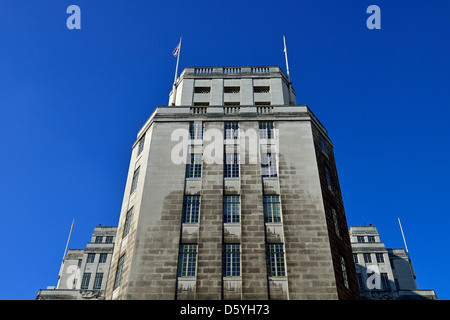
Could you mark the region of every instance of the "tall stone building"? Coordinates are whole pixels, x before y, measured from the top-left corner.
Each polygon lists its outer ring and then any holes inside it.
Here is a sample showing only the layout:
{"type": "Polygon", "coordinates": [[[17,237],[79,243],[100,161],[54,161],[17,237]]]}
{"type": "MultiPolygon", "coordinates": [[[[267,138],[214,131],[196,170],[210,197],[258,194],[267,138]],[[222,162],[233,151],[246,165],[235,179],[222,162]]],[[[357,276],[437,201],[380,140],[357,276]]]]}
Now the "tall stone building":
{"type": "Polygon", "coordinates": [[[56,287],[52,286],[39,290],[36,299],[41,300],[101,300],[105,299],[105,290],[112,257],[117,227],[113,226],[99,226],[95,227],[90,240],[85,249],[69,249],[63,259],[58,276],[58,282],[56,287]]]}
{"type": "Polygon", "coordinates": [[[371,225],[365,226],[352,226],[349,231],[360,289],[361,295],[361,299],[366,300],[437,300],[437,296],[434,290],[419,290],[416,283],[416,278],[409,255],[403,248],[387,249],[381,239],[376,227],[371,225]]]}
{"type": "Polygon", "coordinates": [[[141,129],[133,146],[105,299],[359,299],[359,289],[331,141],[324,127],[306,105],[297,105],[291,82],[278,66],[259,67],[188,67],[179,76],[169,97],[169,106],[157,107],[141,129]]]}

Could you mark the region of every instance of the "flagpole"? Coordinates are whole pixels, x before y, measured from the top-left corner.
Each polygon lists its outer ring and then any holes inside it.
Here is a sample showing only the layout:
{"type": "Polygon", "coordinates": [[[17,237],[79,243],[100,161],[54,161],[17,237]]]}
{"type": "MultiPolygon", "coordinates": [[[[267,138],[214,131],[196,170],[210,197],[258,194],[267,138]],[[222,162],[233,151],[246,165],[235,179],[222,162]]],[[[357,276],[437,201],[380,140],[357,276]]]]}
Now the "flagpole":
{"type": "MultiPolygon", "coordinates": [[[[70,230],[68,238],[65,249],[59,274],[58,275],[58,279],[60,279],[61,274],[63,267],[64,262],[68,248],[69,243],[70,241],[71,235],[74,225],[75,218],[73,221],[70,230]]],[[[58,285],[59,287],[59,282],[58,285]]]]}
{"type": "Polygon", "coordinates": [[[286,42],[285,37],[285,35],[283,35],[284,46],[284,50],[286,63],[287,74],[289,82],[289,83],[291,82],[290,77],[288,61],[287,50],[286,42]]]}
{"type": "Polygon", "coordinates": [[[289,91],[289,104],[294,104],[293,94],[292,83],[290,77],[289,66],[288,62],[287,49],[285,37],[285,35],[283,35],[284,49],[286,63],[286,67],[288,79],[289,91]]]}
{"type": "Polygon", "coordinates": [[[69,243],[71,236],[71,235],[73,228],[75,219],[73,219],[73,220],[69,234],[69,235],[66,246],[64,253],[63,259],[63,261],[66,255],[69,243]]]}
{"type": "Polygon", "coordinates": [[[407,246],[406,241],[403,230],[401,223],[400,218],[398,218],[399,223],[403,239],[408,257],[409,259],[409,252],[407,246]]]}
{"type": "Polygon", "coordinates": [[[181,50],[182,37],[180,37],[179,47],[177,55],[177,60],[175,74],[173,86],[173,93],[172,106],[176,105],[175,104],[176,94],[176,82],[178,75],[178,71],[179,61],[181,50]]]}
{"type": "Polygon", "coordinates": [[[406,241],[403,230],[400,220],[400,218],[398,218],[398,220],[400,227],[404,243],[406,251],[410,266],[414,279],[416,278],[412,265],[412,264],[409,252],[406,242],[406,241]]]}

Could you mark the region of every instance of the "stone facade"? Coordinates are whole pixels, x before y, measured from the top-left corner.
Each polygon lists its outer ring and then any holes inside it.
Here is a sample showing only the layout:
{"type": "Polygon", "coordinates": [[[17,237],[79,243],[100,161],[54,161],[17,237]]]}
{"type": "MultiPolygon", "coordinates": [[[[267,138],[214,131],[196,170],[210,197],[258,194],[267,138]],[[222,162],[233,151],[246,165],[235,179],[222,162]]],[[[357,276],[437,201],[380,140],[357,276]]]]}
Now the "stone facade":
{"type": "Polygon", "coordinates": [[[432,290],[419,290],[416,285],[415,276],[410,258],[404,249],[400,248],[392,249],[387,249],[384,243],[380,241],[380,236],[375,226],[370,225],[368,226],[352,226],[349,230],[357,273],[361,294],[362,300],[437,300],[436,293],[432,290]]]}
{"type": "Polygon", "coordinates": [[[106,299],[262,299],[358,299],[359,291],[347,229],[346,221],[331,144],[325,129],[307,106],[296,105],[295,94],[286,76],[278,67],[214,67],[210,68],[185,68],[169,98],[170,106],[157,108],[139,132],[132,153],[106,295],[106,299]],[[232,222],[224,222],[225,199],[236,195],[238,218],[232,222]],[[192,153],[200,155],[201,174],[191,177],[186,162],[192,153]],[[227,137],[224,126],[230,121],[238,124],[238,139],[227,137]],[[204,135],[199,139],[189,138],[196,122],[204,135]],[[198,205],[194,212],[199,215],[193,220],[185,221],[185,211],[198,205]],[[261,128],[262,122],[274,125],[269,137],[261,128]],[[229,166],[227,155],[235,155],[237,166],[229,166]],[[278,218],[272,221],[267,220],[268,211],[278,218]],[[225,171],[235,169],[234,176],[226,176],[225,171]],[[269,170],[263,159],[271,159],[269,170]],[[231,248],[237,252],[229,253],[226,248],[231,248]],[[230,267],[234,272],[224,271],[230,267]]]}
{"type": "Polygon", "coordinates": [[[105,293],[108,275],[110,267],[117,228],[114,226],[96,226],[89,242],[85,249],[69,249],[63,260],[58,278],[58,283],[56,287],[51,287],[39,290],[36,300],[101,300],[105,299],[105,293]]]}

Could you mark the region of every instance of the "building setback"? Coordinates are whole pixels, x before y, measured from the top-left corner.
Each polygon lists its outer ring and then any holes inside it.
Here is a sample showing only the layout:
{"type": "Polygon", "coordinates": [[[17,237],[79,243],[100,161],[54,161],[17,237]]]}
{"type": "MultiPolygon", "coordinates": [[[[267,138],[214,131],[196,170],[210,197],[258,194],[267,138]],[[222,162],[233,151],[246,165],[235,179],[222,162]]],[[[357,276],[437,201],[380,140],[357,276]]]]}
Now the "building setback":
{"type": "Polygon", "coordinates": [[[258,67],[188,67],[182,72],[169,96],[169,105],[157,107],[141,129],[133,146],[105,299],[359,299],[359,289],[333,151],[333,146],[324,127],[306,105],[298,105],[289,79],[278,66],[258,67]]]}
{"type": "Polygon", "coordinates": [[[384,243],[380,241],[380,236],[375,226],[370,225],[368,226],[352,226],[349,230],[360,289],[361,295],[361,299],[368,300],[437,300],[434,290],[419,290],[416,285],[415,276],[410,258],[404,249],[400,248],[392,249],[386,249],[384,243]]]}
{"type": "Polygon", "coordinates": [[[62,262],[58,278],[58,282],[57,286],[39,290],[36,300],[83,300],[87,299],[98,300],[103,300],[105,296],[106,285],[111,262],[117,227],[113,226],[96,226],[89,242],[85,249],[69,249],[62,262]]]}

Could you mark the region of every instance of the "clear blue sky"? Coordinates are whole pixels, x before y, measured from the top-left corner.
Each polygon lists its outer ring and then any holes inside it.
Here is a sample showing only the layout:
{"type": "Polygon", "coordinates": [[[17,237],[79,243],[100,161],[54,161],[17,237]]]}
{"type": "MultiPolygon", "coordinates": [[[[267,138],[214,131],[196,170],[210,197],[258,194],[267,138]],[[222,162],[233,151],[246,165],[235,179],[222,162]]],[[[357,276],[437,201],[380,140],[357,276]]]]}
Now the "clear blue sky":
{"type": "Polygon", "coordinates": [[[443,0],[413,1],[368,1],[362,0],[336,1],[235,1],[39,0],[2,0],[0,6],[0,196],[1,228],[0,299],[34,299],[39,289],[55,285],[71,223],[76,218],[70,248],[85,248],[95,225],[117,225],[119,216],[132,145],[139,130],[157,105],[167,105],[177,60],[170,54],[183,35],[180,70],[187,66],[244,65],[278,65],[285,69],[282,36],[286,35],[291,76],[299,104],[307,104],[326,127],[333,142],[347,217],[349,225],[374,224],[388,248],[404,247],[397,219],[401,218],[420,289],[435,289],[439,299],[450,299],[449,263],[449,203],[450,33],[450,2],[443,0]],[[81,8],[81,30],[70,30],[66,28],[67,7],[73,3],[81,8]],[[381,30],[368,30],[366,8],[373,3],[381,7],[381,30]]]}

